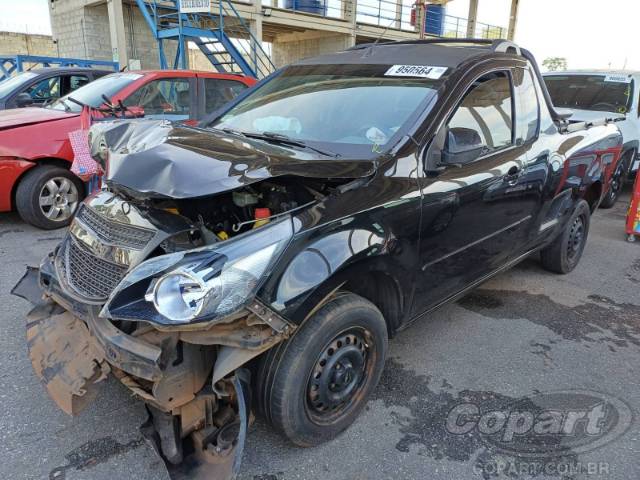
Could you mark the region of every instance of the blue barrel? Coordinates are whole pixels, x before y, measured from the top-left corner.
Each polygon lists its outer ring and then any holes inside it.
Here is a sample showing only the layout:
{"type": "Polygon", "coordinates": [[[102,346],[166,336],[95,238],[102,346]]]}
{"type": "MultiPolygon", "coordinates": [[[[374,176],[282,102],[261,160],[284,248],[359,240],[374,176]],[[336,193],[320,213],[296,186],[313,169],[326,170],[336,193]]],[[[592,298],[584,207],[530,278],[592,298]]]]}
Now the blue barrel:
{"type": "Polygon", "coordinates": [[[429,4],[425,6],[426,10],[425,15],[425,33],[437,36],[442,36],[444,33],[444,26],[446,10],[445,6],[429,4]]]}
{"type": "Polygon", "coordinates": [[[319,15],[326,16],[327,8],[327,0],[285,0],[285,8],[293,10],[316,14],[319,15]]]}

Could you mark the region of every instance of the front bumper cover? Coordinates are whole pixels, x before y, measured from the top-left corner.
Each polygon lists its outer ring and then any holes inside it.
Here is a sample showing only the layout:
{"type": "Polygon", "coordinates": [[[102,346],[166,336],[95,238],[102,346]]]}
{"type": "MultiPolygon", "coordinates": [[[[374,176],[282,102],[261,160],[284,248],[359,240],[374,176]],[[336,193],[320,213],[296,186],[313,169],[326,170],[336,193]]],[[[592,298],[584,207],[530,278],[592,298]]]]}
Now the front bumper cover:
{"type": "Polygon", "coordinates": [[[95,342],[86,325],[80,320],[51,300],[46,300],[40,295],[38,270],[30,268],[11,292],[26,299],[35,305],[27,316],[26,332],[28,352],[34,371],[46,387],[50,396],[61,409],[70,415],[75,415],[85,408],[95,397],[99,389],[99,383],[107,377],[110,371],[109,365],[105,360],[104,350],[95,342]]]}

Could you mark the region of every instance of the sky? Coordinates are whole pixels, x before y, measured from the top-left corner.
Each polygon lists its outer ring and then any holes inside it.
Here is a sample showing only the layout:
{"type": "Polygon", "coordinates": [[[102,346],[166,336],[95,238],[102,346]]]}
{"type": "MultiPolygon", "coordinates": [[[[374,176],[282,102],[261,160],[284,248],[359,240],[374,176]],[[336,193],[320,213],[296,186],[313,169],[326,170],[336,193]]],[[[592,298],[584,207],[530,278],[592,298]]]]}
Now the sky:
{"type": "MultiPolygon", "coordinates": [[[[638,46],[638,34],[634,28],[640,18],[640,0],[520,0],[520,5],[515,42],[531,51],[540,63],[547,57],[566,57],[569,69],[602,68],[622,69],[626,63],[626,68],[640,70],[640,50],[638,46]]],[[[478,20],[485,23],[508,26],[510,0],[479,0],[478,20]]],[[[452,0],[447,7],[448,14],[467,17],[469,0],[452,0]]]]}
{"type": "MultiPolygon", "coordinates": [[[[533,52],[540,63],[547,57],[566,57],[569,68],[627,68],[640,70],[640,52],[636,35],[635,26],[640,18],[640,0],[521,0],[518,24],[515,41],[533,52]]],[[[0,30],[25,31],[32,33],[51,33],[47,0],[0,0],[2,11],[0,18],[0,30]]],[[[508,25],[510,0],[479,0],[479,21],[490,24],[504,26],[508,25]]],[[[469,0],[452,0],[447,7],[448,14],[467,18],[469,0]]]]}

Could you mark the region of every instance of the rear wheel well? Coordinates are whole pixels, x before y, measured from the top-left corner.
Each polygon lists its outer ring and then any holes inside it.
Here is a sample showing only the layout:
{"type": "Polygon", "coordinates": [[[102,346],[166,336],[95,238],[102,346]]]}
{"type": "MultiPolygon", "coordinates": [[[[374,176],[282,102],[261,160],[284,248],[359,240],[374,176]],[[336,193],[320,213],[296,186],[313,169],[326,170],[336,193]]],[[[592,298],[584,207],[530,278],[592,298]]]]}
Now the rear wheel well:
{"type": "MultiPolygon", "coordinates": [[[[18,186],[26,174],[39,166],[44,165],[51,165],[55,166],[69,170],[71,167],[71,162],[62,159],[56,158],[43,158],[32,161],[36,164],[36,166],[25,171],[17,178],[12,187],[11,196],[11,208],[15,210],[16,200],[16,194],[18,186]]],[[[86,189],[84,193],[86,196],[86,189]]]]}
{"type": "Polygon", "coordinates": [[[359,275],[346,282],[341,288],[341,290],[346,290],[361,296],[373,303],[382,313],[386,323],[389,336],[393,337],[397,331],[402,319],[403,306],[402,297],[400,293],[400,288],[396,280],[386,273],[373,271],[363,275],[359,275]]]}
{"type": "Polygon", "coordinates": [[[584,193],[583,198],[589,205],[591,212],[593,213],[602,194],[602,184],[599,180],[590,185],[584,193]]]}

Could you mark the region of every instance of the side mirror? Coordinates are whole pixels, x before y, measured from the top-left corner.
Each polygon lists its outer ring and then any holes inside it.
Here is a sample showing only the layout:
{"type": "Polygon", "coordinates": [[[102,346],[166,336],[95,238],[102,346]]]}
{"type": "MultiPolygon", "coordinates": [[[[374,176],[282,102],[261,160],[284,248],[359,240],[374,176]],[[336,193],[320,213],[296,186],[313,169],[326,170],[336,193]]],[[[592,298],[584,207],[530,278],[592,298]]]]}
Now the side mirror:
{"type": "Polygon", "coordinates": [[[574,113],[573,110],[566,108],[559,107],[555,107],[555,110],[559,117],[563,120],[568,120],[572,117],[574,113]]]}
{"type": "Polygon", "coordinates": [[[16,96],[16,98],[15,103],[18,108],[24,107],[30,105],[32,105],[34,102],[32,98],[28,93],[24,92],[20,93],[16,96]]]}
{"type": "Polygon", "coordinates": [[[473,161],[478,158],[482,154],[485,147],[479,135],[475,130],[461,127],[447,129],[447,135],[444,148],[442,152],[442,164],[458,165],[465,164],[473,161]]]}

